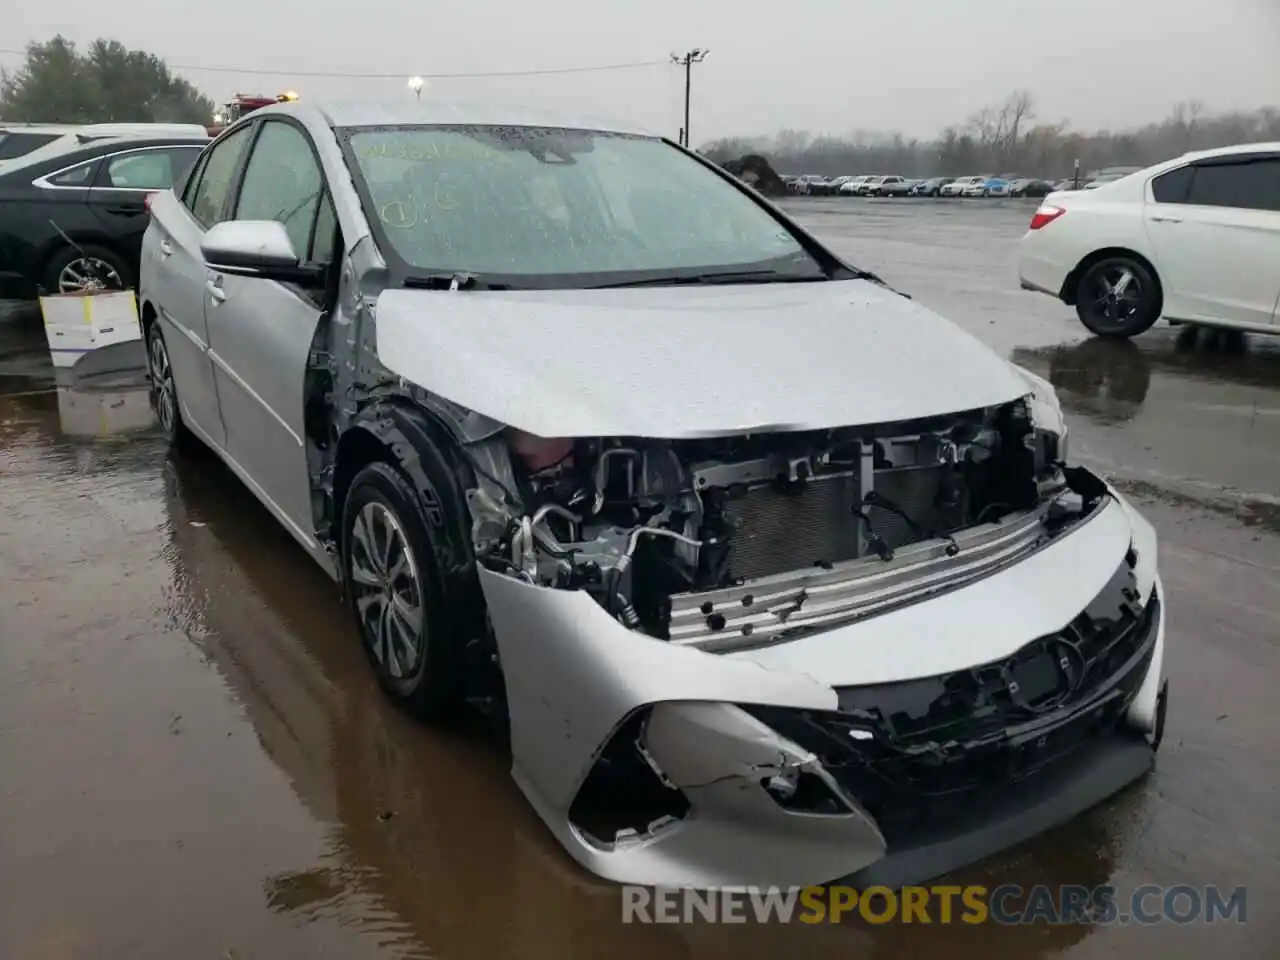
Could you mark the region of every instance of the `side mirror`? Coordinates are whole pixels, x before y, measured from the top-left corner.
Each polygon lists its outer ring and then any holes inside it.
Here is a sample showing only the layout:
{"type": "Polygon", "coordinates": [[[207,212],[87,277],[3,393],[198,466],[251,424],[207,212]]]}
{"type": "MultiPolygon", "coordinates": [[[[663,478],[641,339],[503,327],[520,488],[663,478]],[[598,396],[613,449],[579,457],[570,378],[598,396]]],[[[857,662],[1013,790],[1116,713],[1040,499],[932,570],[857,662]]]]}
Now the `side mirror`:
{"type": "Polygon", "coordinates": [[[285,228],[279,221],[258,221],[226,221],[216,224],[206,233],[201,245],[201,253],[207,265],[212,269],[226,274],[295,283],[305,286],[316,286],[324,282],[324,266],[300,261],[285,228]]]}

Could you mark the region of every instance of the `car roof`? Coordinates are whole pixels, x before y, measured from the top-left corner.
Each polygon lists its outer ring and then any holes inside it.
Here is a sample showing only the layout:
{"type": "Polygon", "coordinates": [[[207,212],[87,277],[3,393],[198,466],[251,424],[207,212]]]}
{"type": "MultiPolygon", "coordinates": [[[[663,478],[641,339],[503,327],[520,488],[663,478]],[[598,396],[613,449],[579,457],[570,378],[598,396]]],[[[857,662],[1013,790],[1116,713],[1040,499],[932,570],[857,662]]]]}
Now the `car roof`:
{"type": "Polygon", "coordinates": [[[18,169],[37,166],[55,160],[60,162],[66,157],[66,165],[73,165],[78,159],[88,159],[114,148],[122,149],[129,145],[138,146],[168,144],[178,145],[186,143],[203,145],[209,141],[207,134],[202,138],[181,135],[172,132],[149,136],[99,137],[74,146],[61,138],[22,155],[6,160],[0,160],[0,176],[18,169]]]}
{"type": "Polygon", "coordinates": [[[60,170],[93,160],[101,156],[131,149],[165,146],[190,146],[201,148],[210,142],[210,138],[170,136],[104,138],[92,141],[77,149],[39,155],[38,150],[10,161],[0,162],[0,176],[6,176],[28,168],[33,169],[53,164],[53,170],[60,170]]]}
{"type": "Polygon", "coordinates": [[[394,100],[336,101],[312,102],[294,101],[270,105],[254,111],[249,116],[280,114],[299,116],[311,115],[332,128],[463,124],[571,128],[645,136],[659,136],[654,132],[629,122],[596,116],[493,103],[466,103],[406,98],[394,100]]]}
{"type": "Polygon", "coordinates": [[[1249,153],[1262,152],[1275,152],[1280,153],[1280,142],[1262,142],[1241,144],[1185,153],[1179,159],[1190,160],[1249,153]]]}

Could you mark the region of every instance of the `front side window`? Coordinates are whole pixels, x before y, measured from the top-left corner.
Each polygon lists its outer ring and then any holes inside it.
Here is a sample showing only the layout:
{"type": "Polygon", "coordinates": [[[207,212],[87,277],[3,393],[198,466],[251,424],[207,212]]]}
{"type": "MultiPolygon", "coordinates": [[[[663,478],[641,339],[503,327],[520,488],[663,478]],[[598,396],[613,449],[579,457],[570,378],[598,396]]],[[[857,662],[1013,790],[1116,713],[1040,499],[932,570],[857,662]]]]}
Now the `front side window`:
{"type": "Polygon", "coordinates": [[[343,131],[340,138],[380,243],[412,273],[467,272],[535,286],[590,286],[631,277],[659,282],[670,273],[731,270],[775,271],[805,278],[826,279],[821,266],[782,223],[729,182],[679,150],[655,138],[588,131],[524,127],[422,126],[343,131]]]}
{"type": "Polygon", "coordinates": [[[191,185],[184,200],[194,216],[206,229],[221,221],[236,169],[249,141],[250,127],[246,126],[235,131],[212,146],[207,156],[203,161],[198,180],[191,185]]]}
{"type": "Polygon", "coordinates": [[[1280,209],[1280,159],[1245,157],[1238,161],[1226,162],[1215,161],[1195,166],[1193,178],[1190,185],[1187,202],[1193,205],[1275,211],[1280,209]]]}
{"type": "Polygon", "coordinates": [[[264,125],[247,163],[235,211],[236,220],[272,220],[283,224],[298,257],[307,257],[310,246],[312,227],[323,190],[323,177],[308,140],[301,130],[288,122],[267,120],[264,125]]]}

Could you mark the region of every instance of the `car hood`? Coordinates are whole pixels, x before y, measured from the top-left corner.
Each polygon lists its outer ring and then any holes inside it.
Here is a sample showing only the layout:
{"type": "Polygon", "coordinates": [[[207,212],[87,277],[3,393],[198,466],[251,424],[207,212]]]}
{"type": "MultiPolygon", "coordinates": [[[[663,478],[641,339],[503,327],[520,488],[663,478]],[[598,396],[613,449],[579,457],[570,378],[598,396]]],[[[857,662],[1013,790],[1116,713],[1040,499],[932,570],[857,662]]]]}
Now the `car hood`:
{"type": "Polygon", "coordinates": [[[640,436],[677,439],[765,431],[790,431],[898,421],[991,406],[1028,394],[1027,381],[974,337],[916,303],[867,280],[827,282],[596,290],[470,291],[387,290],[376,298],[376,352],[385,368],[428,391],[505,424],[543,437],[640,436]]]}

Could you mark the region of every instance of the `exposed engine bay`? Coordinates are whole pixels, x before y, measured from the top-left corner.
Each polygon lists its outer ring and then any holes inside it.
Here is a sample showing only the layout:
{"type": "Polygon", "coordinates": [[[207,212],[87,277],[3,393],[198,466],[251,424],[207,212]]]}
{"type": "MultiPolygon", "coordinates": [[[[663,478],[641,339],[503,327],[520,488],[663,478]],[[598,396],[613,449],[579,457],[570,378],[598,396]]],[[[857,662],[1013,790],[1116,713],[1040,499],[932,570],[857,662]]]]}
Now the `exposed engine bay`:
{"type": "Polygon", "coordinates": [[[587,591],[622,625],[663,640],[712,650],[764,643],[872,613],[972,579],[1022,556],[1088,509],[1090,492],[1073,491],[1063,463],[1062,437],[1037,428],[1027,401],[1021,400],[999,407],[909,423],[676,441],[637,438],[543,439],[511,431],[472,447],[479,485],[468,493],[476,555],[485,566],[542,586],[587,591]]]}

